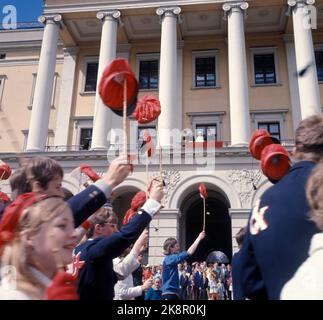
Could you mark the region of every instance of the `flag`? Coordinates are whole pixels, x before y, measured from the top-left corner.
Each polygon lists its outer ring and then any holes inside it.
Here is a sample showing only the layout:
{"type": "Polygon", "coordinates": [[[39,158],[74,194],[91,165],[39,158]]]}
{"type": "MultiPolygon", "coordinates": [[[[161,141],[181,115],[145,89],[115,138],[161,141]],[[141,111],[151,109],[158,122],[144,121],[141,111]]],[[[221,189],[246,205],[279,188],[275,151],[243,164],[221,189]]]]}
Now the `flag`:
{"type": "Polygon", "coordinates": [[[206,199],[207,197],[207,193],[206,188],[204,183],[201,183],[198,188],[200,193],[201,198],[206,199]]]}
{"type": "Polygon", "coordinates": [[[143,133],[143,139],[142,143],[140,147],[140,152],[143,153],[147,153],[148,155],[148,157],[152,157],[152,156],[154,152],[154,146],[152,140],[152,138],[149,132],[149,130],[145,130],[143,133]]]}

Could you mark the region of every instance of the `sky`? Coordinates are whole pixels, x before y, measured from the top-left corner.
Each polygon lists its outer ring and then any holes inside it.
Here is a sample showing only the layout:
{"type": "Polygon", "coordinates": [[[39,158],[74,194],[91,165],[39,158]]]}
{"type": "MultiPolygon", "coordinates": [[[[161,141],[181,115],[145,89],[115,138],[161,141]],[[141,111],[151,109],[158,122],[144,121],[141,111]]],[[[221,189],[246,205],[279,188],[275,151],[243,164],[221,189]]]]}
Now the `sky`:
{"type": "MultiPolygon", "coordinates": [[[[6,6],[10,5],[15,7],[17,15],[16,14],[17,28],[26,27],[30,27],[34,25],[26,24],[26,22],[30,23],[31,22],[36,23],[38,18],[43,12],[43,0],[0,0],[0,15],[1,29],[3,29],[6,21],[7,23],[6,16],[8,16],[8,12],[9,11],[5,12],[6,6]]],[[[12,13],[11,9],[9,13],[12,13]]],[[[33,26],[36,27],[37,25],[33,26]]]]}

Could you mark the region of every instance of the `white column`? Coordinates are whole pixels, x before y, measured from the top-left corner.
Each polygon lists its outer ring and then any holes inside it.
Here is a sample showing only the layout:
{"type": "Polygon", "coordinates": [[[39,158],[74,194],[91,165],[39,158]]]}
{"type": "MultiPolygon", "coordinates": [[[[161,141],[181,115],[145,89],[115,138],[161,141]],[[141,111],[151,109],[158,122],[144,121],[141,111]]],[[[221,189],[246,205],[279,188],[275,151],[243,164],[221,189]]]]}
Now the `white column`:
{"type": "Polygon", "coordinates": [[[59,33],[60,23],[62,19],[61,15],[46,15],[39,18],[40,22],[45,24],[43,38],[36,83],[33,103],[27,144],[26,151],[35,152],[43,151],[45,147],[48,133],[48,128],[53,87],[56,63],[56,57],[59,33]]]}
{"type": "Polygon", "coordinates": [[[173,115],[177,113],[178,101],[177,54],[177,19],[181,11],[180,7],[161,7],[156,10],[156,14],[161,17],[161,22],[162,26],[161,31],[161,50],[160,59],[159,92],[159,98],[161,105],[161,113],[158,119],[158,123],[160,146],[169,148],[173,146],[172,139],[172,129],[177,128],[176,117],[173,115]]]}
{"type": "Polygon", "coordinates": [[[97,86],[95,101],[95,105],[93,126],[92,147],[93,150],[106,150],[108,147],[108,133],[114,123],[112,120],[115,117],[112,111],[104,105],[99,94],[98,89],[99,84],[103,71],[116,56],[117,40],[117,33],[118,23],[120,20],[121,12],[117,10],[109,11],[100,12],[96,15],[98,19],[102,20],[102,30],[100,52],[98,71],[97,86]]]}
{"type": "Polygon", "coordinates": [[[73,93],[74,87],[76,66],[77,56],[79,49],[78,47],[65,47],[64,50],[64,62],[63,67],[62,80],[60,92],[59,105],[57,113],[55,136],[54,145],[58,147],[65,151],[68,144],[68,137],[70,125],[70,120],[71,114],[73,93]]]}
{"type": "Polygon", "coordinates": [[[293,124],[294,132],[302,118],[301,117],[300,101],[298,85],[297,77],[295,76],[297,73],[295,49],[294,41],[291,39],[291,35],[284,35],[285,44],[287,61],[288,68],[289,84],[291,104],[292,110],[293,124]]]}
{"type": "Polygon", "coordinates": [[[311,27],[309,24],[307,5],[313,5],[316,0],[288,0],[288,4],[292,10],[295,46],[297,68],[298,73],[308,67],[303,76],[298,76],[298,82],[300,99],[301,115],[302,119],[317,113],[321,112],[321,108],[319,88],[317,74],[311,27]]]}
{"type": "Polygon", "coordinates": [[[246,52],[245,44],[244,23],[245,11],[249,6],[247,2],[237,2],[233,3],[227,3],[222,6],[228,21],[228,49],[229,71],[229,84],[230,106],[231,143],[232,146],[244,145],[248,144],[250,136],[249,98],[249,89],[247,73],[246,52]]]}

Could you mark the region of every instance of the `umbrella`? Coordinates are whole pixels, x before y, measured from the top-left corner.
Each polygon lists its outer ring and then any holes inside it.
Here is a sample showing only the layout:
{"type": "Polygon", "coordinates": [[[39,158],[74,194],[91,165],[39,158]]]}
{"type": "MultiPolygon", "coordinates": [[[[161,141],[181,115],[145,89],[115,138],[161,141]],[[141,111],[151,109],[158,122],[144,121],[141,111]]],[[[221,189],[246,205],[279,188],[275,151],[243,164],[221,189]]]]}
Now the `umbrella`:
{"type": "Polygon", "coordinates": [[[212,263],[216,263],[214,262],[221,263],[229,263],[229,259],[228,258],[223,252],[219,251],[213,251],[208,255],[206,260],[207,264],[212,263]]]}

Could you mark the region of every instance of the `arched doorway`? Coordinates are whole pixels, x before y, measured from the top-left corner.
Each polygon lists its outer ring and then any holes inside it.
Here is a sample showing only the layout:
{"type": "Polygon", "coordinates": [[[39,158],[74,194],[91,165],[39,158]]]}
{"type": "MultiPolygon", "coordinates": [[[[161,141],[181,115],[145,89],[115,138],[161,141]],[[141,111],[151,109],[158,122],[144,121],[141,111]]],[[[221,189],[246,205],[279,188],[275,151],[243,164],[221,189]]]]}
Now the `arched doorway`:
{"type": "MultiPolygon", "coordinates": [[[[215,250],[224,252],[231,261],[232,255],[232,242],[231,219],[229,215],[229,210],[230,205],[226,197],[216,190],[211,190],[208,186],[208,196],[206,200],[206,210],[209,214],[206,215],[206,237],[201,243],[193,256],[189,260],[190,262],[199,261],[205,261],[207,256],[210,252],[215,250]]],[[[179,222],[180,236],[180,243],[182,248],[188,249],[189,247],[194,241],[203,228],[203,201],[198,192],[196,186],[196,191],[189,193],[183,201],[180,209],[181,217],[179,222]]]]}

